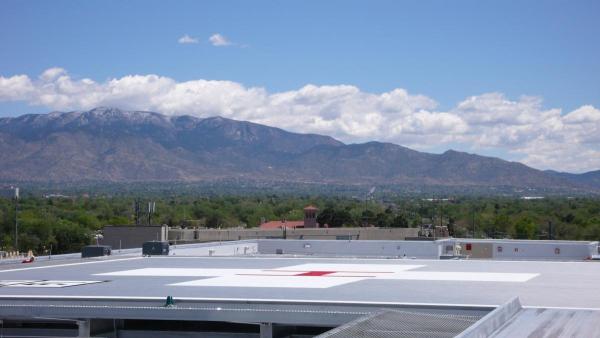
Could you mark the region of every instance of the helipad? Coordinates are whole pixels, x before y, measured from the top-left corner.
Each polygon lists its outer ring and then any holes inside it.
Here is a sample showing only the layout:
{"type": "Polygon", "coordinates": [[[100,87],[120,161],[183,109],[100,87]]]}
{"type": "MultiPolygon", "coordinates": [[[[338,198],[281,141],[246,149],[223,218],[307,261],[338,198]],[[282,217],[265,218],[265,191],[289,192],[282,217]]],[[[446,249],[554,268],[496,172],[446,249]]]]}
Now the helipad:
{"type": "Polygon", "coordinates": [[[76,259],[39,262],[29,265],[0,265],[0,318],[72,318],[79,319],[197,320],[334,327],[383,308],[481,317],[516,296],[525,307],[586,309],[593,311],[600,306],[600,294],[598,286],[600,267],[596,262],[549,262],[527,261],[449,260],[330,258],[243,256],[228,257],[168,256],[143,257],[134,255],[86,260],[76,259]],[[169,295],[175,300],[176,307],[162,307],[169,295]]]}
{"type": "Polygon", "coordinates": [[[385,259],[344,259],[236,257],[135,257],[77,262],[59,262],[36,266],[19,267],[7,266],[0,268],[0,296],[46,296],[59,297],[76,296],[92,298],[111,297],[165,297],[169,295],[180,298],[240,298],[245,299],[343,301],[497,305],[515,296],[519,296],[524,305],[554,307],[574,307],[595,308],[600,304],[600,292],[596,292],[600,278],[600,265],[593,262],[512,262],[461,260],[453,261],[385,259]],[[66,283],[61,288],[54,284],[40,285],[32,282],[44,280],[66,283]],[[32,281],[31,285],[23,285],[28,281],[32,281]]]}

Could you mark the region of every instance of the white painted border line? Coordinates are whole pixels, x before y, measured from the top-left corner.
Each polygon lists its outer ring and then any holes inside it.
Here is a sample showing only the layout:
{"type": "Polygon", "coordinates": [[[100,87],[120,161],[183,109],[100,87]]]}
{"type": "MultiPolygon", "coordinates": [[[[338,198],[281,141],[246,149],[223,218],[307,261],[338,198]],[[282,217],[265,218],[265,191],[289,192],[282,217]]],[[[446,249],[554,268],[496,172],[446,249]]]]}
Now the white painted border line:
{"type": "Polygon", "coordinates": [[[101,263],[114,262],[132,260],[142,259],[144,257],[134,257],[132,258],[114,259],[94,261],[89,261],[76,263],[72,263],[52,265],[39,266],[23,268],[12,269],[0,270],[0,273],[7,272],[21,271],[42,269],[51,268],[70,266],[84,265],[89,264],[101,263]]]}

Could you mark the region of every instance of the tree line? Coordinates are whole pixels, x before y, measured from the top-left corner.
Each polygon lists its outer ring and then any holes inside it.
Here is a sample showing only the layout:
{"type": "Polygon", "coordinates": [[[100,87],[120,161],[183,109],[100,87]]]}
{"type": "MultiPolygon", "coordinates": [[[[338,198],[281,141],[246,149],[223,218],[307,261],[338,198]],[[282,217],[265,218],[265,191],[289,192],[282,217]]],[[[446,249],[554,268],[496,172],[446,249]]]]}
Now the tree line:
{"type": "MultiPolygon", "coordinates": [[[[382,227],[417,227],[441,225],[447,226],[454,237],[542,239],[600,240],[600,199],[591,197],[571,198],[556,197],[537,200],[526,200],[504,197],[456,197],[448,199],[427,199],[416,197],[377,198],[369,201],[348,197],[314,196],[299,196],[266,194],[252,196],[213,196],[209,197],[196,195],[148,197],[141,203],[143,215],[146,202],[151,200],[156,202],[156,212],[151,219],[154,224],[166,224],[172,226],[220,228],[235,227],[257,227],[264,221],[279,220],[302,220],[304,206],[312,204],[319,208],[317,222],[333,227],[349,227],[370,225],[382,227]]],[[[15,200],[0,198],[0,251],[21,250],[32,250],[37,254],[77,252],[82,246],[93,243],[96,232],[106,225],[129,225],[135,223],[134,197],[51,197],[27,196],[19,200],[18,212],[15,207],[15,200]],[[18,248],[15,248],[15,211],[19,229],[18,248]]],[[[143,224],[147,223],[147,217],[140,217],[139,222],[143,224]]]]}

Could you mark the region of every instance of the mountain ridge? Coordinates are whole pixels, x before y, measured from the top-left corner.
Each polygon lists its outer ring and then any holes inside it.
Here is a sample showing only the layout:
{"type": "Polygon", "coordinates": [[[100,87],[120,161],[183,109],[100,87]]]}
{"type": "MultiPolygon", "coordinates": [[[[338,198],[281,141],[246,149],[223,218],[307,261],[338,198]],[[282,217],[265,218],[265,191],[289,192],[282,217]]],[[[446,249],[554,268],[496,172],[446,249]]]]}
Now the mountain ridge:
{"type": "Polygon", "coordinates": [[[0,118],[0,181],[78,182],[91,180],[113,182],[156,181],[176,181],[189,182],[233,178],[237,179],[302,181],[343,184],[382,184],[440,186],[511,186],[517,188],[588,190],[600,189],[600,182],[595,175],[558,173],[538,170],[517,162],[452,150],[439,154],[424,153],[391,143],[373,142],[354,144],[345,144],[329,136],[295,133],[255,123],[218,117],[200,118],[187,115],[169,116],[154,112],[126,111],[110,107],[99,107],[88,111],[56,112],[45,114],[31,114],[10,118],[0,118]]]}

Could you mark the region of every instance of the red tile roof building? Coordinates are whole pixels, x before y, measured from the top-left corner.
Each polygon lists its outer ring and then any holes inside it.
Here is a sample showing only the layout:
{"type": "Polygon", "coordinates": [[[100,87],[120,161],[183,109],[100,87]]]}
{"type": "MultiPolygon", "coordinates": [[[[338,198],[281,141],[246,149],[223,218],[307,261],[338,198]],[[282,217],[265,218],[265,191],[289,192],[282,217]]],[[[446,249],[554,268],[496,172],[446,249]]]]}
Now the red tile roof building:
{"type": "Polygon", "coordinates": [[[319,209],[312,205],[310,205],[304,208],[304,221],[286,221],[288,220],[272,221],[266,222],[260,225],[260,229],[268,229],[291,228],[293,229],[298,228],[318,228],[319,226],[316,220],[317,213],[319,209]]]}
{"type": "Polygon", "coordinates": [[[269,229],[290,228],[304,228],[304,221],[288,221],[282,220],[284,221],[271,221],[261,224],[260,227],[262,229],[269,229]]]}

